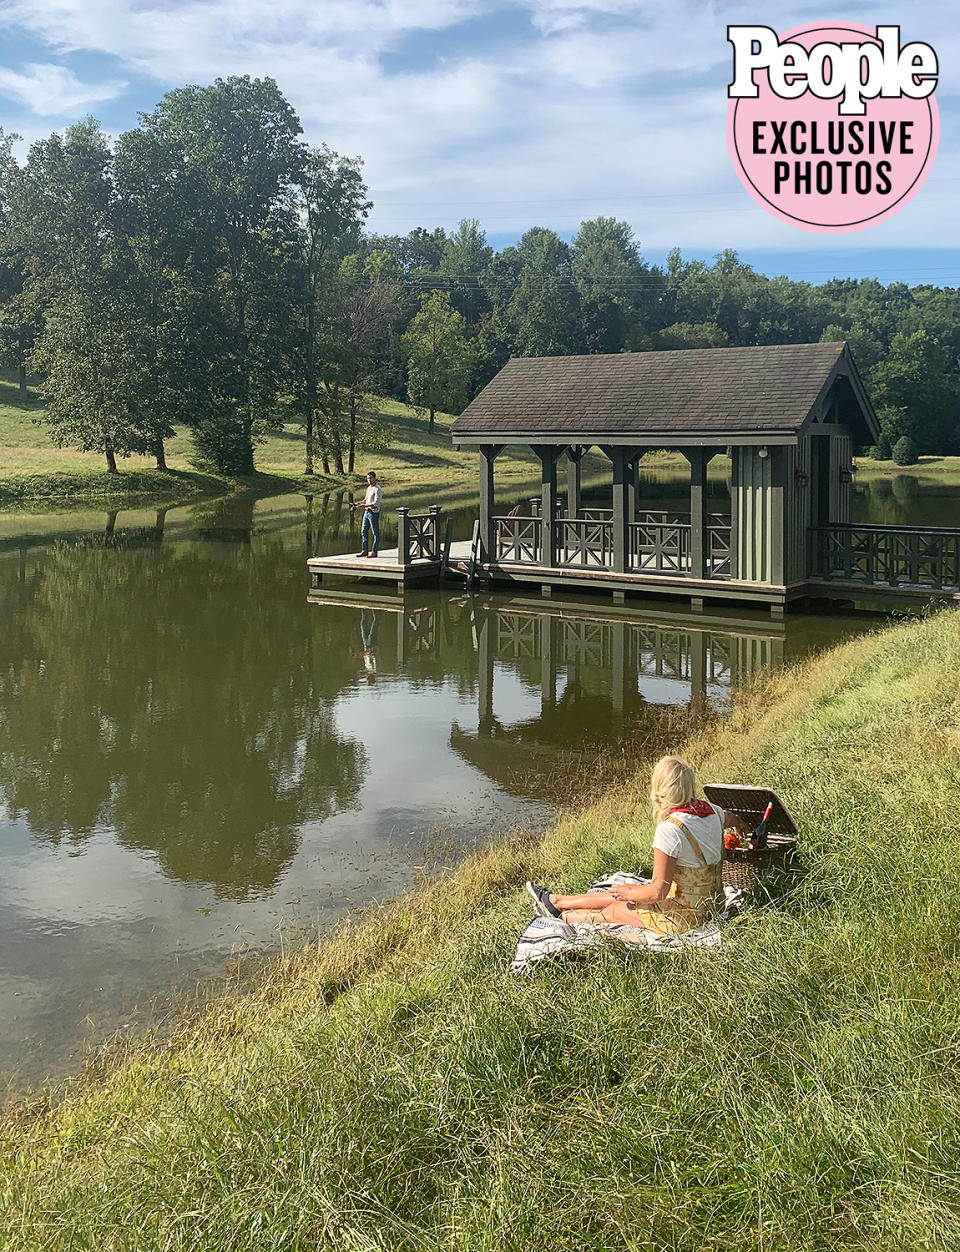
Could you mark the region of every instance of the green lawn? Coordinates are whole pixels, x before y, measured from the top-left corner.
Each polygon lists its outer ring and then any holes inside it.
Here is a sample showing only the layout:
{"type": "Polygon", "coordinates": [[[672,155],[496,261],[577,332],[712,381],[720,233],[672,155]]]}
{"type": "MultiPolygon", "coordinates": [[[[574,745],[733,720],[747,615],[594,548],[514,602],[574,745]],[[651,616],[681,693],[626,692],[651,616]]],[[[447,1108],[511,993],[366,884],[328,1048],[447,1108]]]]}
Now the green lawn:
{"type": "Polygon", "coordinates": [[[538,840],[519,832],[403,902],[369,914],[334,939],[276,964],[256,993],[225,999],[170,1046],[142,1047],[92,1073],[66,1099],[11,1111],[0,1131],[0,1243],[5,1250],[152,1249],[506,1252],[553,1248],[752,1252],[944,1252],[960,1244],[960,852],[954,817],[960,798],[960,611],[947,611],[847,643],[740,696],[730,720],[681,747],[706,778],[774,785],[800,824],[803,875],[773,884],[773,903],[752,908],[728,928],[722,949],[645,958],[616,946],[518,979],[506,970],[515,936],[531,914],[520,884],[528,875],[565,890],[581,886],[606,869],[648,862],[651,825],[644,801],[650,762],[637,762],[636,778],[538,840]]]}
{"type": "MultiPolygon", "coordinates": [[[[191,463],[193,452],[190,434],[184,427],[167,444],[168,475],[157,472],[150,457],[132,456],[122,460],[119,478],[106,474],[102,455],[55,448],[44,428],[33,420],[43,406],[33,387],[23,401],[12,376],[0,374],[0,504],[35,501],[106,500],[134,501],[145,498],[182,499],[199,492],[218,493],[244,487],[266,492],[323,484],[322,475],[312,480],[303,477],[305,442],[302,428],[291,424],[267,437],[255,450],[257,473],[252,480],[231,480],[197,471],[191,463]]],[[[435,434],[429,434],[427,418],[405,404],[386,399],[382,410],[393,429],[388,448],[358,455],[353,484],[358,486],[367,467],[376,468],[386,485],[428,490],[474,488],[477,474],[477,454],[454,452],[450,438],[451,415],[437,414],[435,434]]],[[[960,457],[922,457],[916,466],[904,467],[860,457],[856,468],[864,479],[907,473],[945,483],[960,482],[960,457]]],[[[505,487],[527,483],[534,491],[540,468],[534,458],[520,449],[507,449],[497,462],[497,481],[505,487]]],[[[678,452],[652,452],[644,459],[647,473],[671,475],[688,472],[688,461],[678,452]]],[[[586,476],[609,475],[609,464],[597,453],[585,461],[586,476]]],[[[711,478],[723,478],[730,472],[727,457],[717,456],[708,467],[711,478]]]]}
{"type": "MultiPolygon", "coordinates": [[[[43,406],[32,387],[26,400],[22,400],[12,377],[0,375],[0,501],[102,496],[185,495],[198,491],[224,491],[240,486],[276,491],[312,481],[303,477],[305,442],[302,428],[290,425],[266,438],[255,450],[257,477],[239,482],[197,472],[190,462],[193,452],[189,432],[182,428],[166,445],[171,475],[159,474],[149,457],[131,456],[120,461],[120,480],[106,473],[102,455],[55,448],[44,428],[33,420],[43,406]]],[[[389,484],[429,487],[476,483],[477,455],[454,452],[449,434],[453,416],[437,414],[435,433],[429,434],[427,417],[399,402],[386,400],[381,410],[393,428],[388,448],[371,453],[359,452],[354,481],[359,482],[368,467],[374,467],[389,484]]],[[[507,452],[497,463],[497,477],[505,483],[531,481],[540,472],[532,456],[507,452]]]]}

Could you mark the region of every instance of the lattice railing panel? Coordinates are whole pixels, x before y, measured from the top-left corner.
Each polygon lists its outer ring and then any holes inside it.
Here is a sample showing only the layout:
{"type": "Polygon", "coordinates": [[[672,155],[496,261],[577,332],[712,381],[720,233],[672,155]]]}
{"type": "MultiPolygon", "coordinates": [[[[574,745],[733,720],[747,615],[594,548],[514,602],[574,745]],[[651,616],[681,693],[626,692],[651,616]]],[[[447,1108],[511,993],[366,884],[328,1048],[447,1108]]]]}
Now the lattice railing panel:
{"type": "Polygon", "coordinates": [[[539,563],[541,548],[541,518],[513,516],[499,516],[494,518],[495,527],[497,561],[539,563]]]}
{"type": "Polygon", "coordinates": [[[557,560],[559,565],[587,567],[607,567],[612,565],[612,523],[608,521],[578,518],[558,521],[557,526],[557,560]]]}
{"type": "Polygon", "coordinates": [[[638,572],[661,573],[685,575],[689,572],[690,556],[690,524],[683,524],[635,522],[629,524],[629,557],[631,567],[638,572]]]}
{"type": "Polygon", "coordinates": [[[815,576],[838,581],[847,581],[869,586],[951,592],[960,592],[960,529],[948,528],[836,525],[814,530],[815,576]]]}

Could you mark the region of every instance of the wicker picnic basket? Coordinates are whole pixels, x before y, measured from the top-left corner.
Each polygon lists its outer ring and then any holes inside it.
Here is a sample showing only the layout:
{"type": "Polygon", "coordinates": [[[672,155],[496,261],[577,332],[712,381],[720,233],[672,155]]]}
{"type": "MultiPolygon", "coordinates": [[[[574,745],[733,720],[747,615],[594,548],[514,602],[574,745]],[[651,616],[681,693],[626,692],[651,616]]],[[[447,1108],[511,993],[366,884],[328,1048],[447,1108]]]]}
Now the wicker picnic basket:
{"type": "Polygon", "coordinates": [[[748,848],[724,849],[723,885],[747,891],[752,890],[762,875],[776,867],[785,867],[796,859],[797,830],[792,818],[777,795],[769,789],[719,783],[705,785],[704,793],[711,802],[741,816],[752,830],[758,825],[769,802],[773,805],[768,824],[768,834],[766,847],[753,849],[748,848]]]}

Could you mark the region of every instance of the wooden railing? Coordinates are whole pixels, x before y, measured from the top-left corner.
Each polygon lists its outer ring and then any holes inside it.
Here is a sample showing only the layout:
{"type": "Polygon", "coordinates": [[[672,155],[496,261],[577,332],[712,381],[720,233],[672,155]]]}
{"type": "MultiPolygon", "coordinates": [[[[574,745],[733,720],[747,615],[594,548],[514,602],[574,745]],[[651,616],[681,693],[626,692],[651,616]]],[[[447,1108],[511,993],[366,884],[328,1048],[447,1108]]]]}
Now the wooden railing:
{"type": "Polygon", "coordinates": [[[855,583],[878,588],[954,592],[960,591],[960,528],[949,528],[847,524],[835,524],[811,530],[812,564],[811,577],[832,581],[855,583]]]}
{"type": "Polygon", "coordinates": [[[541,519],[537,517],[529,517],[517,515],[494,516],[493,521],[495,528],[495,556],[497,561],[527,562],[535,564],[539,562],[542,548],[541,541],[541,519]]]}
{"type": "Polygon", "coordinates": [[[557,541],[557,561],[560,566],[607,567],[613,564],[613,528],[611,520],[595,520],[588,517],[559,520],[556,525],[557,541]]]}
{"type": "Polygon", "coordinates": [[[398,509],[398,564],[406,565],[417,559],[440,560],[441,554],[441,528],[440,524],[441,506],[433,504],[427,514],[410,514],[409,509],[402,507],[398,509]]]}
{"type": "MultiPolygon", "coordinates": [[[[688,514],[654,511],[641,514],[642,519],[628,524],[626,571],[684,577],[691,575],[691,527],[688,514]]],[[[557,567],[589,569],[612,569],[614,565],[614,527],[608,510],[585,510],[585,516],[574,518],[558,517],[554,525],[557,567]]],[[[541,516],[510,515],[494,516],[496,561],[536,564],[543,563],[543,520],[541,516]]],[[[731,578],[731,523],[728,515],[710,514],[704,545],[704,577],[719,579],[731,578]]]]}
{"type": "Polygon", "coordinates": [[[675,575],[684,575],[688,572],[690,560],[690,524],[653,521],[641,521],[628,524],[629,543],[628,552],[628,562],[632,569],[644,573],[663,573],[675,575]]]}
{"type": "Polygon", "coordinates": [[[732,577],[731,549],[732,545],[732,525],[729,517],[721,519],[720,515],[710,515],[718,520],[709,521],[707,532],[706,559],[706,577],[720,579],[732,577]]]}

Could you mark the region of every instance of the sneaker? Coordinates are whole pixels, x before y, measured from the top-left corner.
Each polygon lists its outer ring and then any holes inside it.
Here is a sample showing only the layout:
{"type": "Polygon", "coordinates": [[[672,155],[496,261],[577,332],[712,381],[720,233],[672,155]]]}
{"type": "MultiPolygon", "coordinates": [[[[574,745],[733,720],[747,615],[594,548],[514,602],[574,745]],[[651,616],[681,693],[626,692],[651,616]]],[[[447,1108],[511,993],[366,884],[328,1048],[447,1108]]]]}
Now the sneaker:
{"type": "Polygon", "coordinates": [[[356,554],[356,558],[366,558],[368,554],[367,554],[366,550],[362,552],[356,554]]]}
{"type": "Polygon", "coordinates": [[[561,914],[550,901],[550,894],[547,889],[527,881],[525,885],[525,890],[532,900],[536,913],[543,917],[560,918],[561,914]]]}

